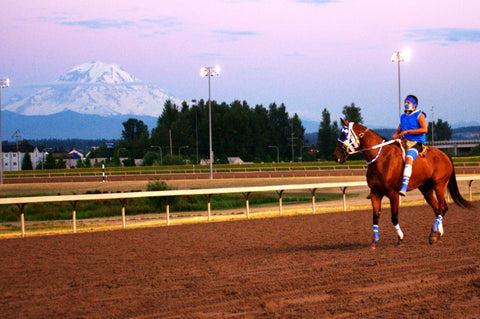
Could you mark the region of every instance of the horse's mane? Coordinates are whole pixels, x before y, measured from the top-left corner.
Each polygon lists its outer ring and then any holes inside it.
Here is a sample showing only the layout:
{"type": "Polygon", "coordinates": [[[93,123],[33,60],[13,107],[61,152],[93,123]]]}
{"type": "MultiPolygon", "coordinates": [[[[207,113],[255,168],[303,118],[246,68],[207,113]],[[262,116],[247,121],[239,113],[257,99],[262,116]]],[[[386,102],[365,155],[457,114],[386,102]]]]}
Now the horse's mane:
{"type": "Polygon", "coordinates": [[[386,141],[392,140],[390,139],[392,138],[388,138],[386,137],[381,135],[375,131],[371,129],[370,128],[371,133],[372,131],[373,133],[386,141]]]}
{"type": "Polygon", "coordinates": [[[371,132],[375,134],[377,136],[386,141],[392,140],[390,139],[392,138],[388,138],[386,137],[381,135],[374,130],[366,127],[361,124],[355,123],[358,125],[362,126],[365,130],[367,129],[371,132]]]}

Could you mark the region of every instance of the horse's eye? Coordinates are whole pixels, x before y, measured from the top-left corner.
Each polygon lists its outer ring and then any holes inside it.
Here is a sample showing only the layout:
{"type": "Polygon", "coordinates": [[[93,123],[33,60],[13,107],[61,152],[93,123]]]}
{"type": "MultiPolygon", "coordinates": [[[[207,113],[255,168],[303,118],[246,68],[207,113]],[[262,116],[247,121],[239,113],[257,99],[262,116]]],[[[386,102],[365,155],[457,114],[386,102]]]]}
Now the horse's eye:
{"type": "Polygon", "coordinates": [[[346,135],[345,132],[341,132],[339,139],[343,141],[347,140],[346,139],[346,135]]]}

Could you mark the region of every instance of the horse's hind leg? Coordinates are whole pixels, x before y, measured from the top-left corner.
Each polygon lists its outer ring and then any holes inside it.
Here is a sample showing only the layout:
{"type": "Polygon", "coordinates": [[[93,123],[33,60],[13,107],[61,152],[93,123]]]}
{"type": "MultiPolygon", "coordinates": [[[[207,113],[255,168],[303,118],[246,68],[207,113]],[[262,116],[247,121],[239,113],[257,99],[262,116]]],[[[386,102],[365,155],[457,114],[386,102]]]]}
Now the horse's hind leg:
{"type": "Polygon", "coordinates": [[[437,234],[437,239],[440,240],[444,233],[443,226],[443,218],[448,210],[448,206],[445,199],[445,192],[447,187],[447,183],[442,183],[444,184],[437,184],[435,187],[435,193],[437,198],[438,204],[438,211],[435,211],[436,217],[436,219],[432,228],[432,232],[433,234],[437,234]]]}
{"type": "Polygon", "coordinates": [[[435,196],[432,183],[428,181],[428,183],[423,185],[419,187],[419,189],[422,193],[426,201],[431,207],[436,215],[437,215],[440,210],[439,204],[435,196]]]}
{"type": "Polygon", "coordinates": [[[443,235],[443,227],[442,220],[444,215],[448,208],[446,203],[444,194],[445,192],[445,187],[441,187],[435,186],[434,188],[432,180],[419,188],[428,204],[431,206],[436,216],[436,219],[429,236],[429,240],[430,244],[436,243],[443,235]]]}
{"type": "Polygon", "coordinates": [[[447,182],[442,185],[436,185],[435,188],[435,192],[439,206],[438,211],[441,216],[444,217],[448,209],[448,207],[447,203],[445,199],[445,194],[447,186],[447,182]]]}

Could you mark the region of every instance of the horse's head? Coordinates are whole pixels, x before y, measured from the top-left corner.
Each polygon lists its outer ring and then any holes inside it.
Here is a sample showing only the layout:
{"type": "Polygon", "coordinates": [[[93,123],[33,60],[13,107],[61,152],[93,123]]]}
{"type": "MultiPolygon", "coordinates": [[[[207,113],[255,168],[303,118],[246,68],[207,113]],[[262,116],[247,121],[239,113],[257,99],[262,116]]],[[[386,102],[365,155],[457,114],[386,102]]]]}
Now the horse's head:
{"type": "Polygon", "coordinates": [[[334,157],[336,161],[340,163],[344,163],[347,159],[348,155],[352,154],[356,152],[360,145],[360,141],[357,135],[354,130],[355,123],[351,122],[341,119],[342,127],[340,135],[337,140],[337,144],[334,153],[334,157]]]}

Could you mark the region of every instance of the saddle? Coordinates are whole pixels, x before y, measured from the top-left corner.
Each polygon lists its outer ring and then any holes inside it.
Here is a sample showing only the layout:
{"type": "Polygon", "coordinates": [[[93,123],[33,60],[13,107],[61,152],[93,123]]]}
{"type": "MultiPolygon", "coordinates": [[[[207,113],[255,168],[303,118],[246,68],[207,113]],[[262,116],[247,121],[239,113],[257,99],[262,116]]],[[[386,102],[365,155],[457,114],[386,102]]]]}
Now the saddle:
{"type": "Polygon", "coordinates": [[[425,157],[427,154],[428,146],[425,145],[418,142],[411,141],[407,140],[403,139],[405,140],[397,140],[402,150],[402,157],[405,162],[406,152],[409,148],[415,147],[418,151],[420,156],[425,157]]]}

